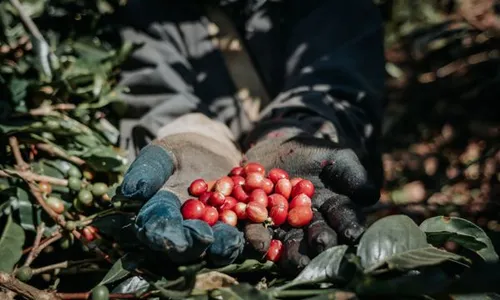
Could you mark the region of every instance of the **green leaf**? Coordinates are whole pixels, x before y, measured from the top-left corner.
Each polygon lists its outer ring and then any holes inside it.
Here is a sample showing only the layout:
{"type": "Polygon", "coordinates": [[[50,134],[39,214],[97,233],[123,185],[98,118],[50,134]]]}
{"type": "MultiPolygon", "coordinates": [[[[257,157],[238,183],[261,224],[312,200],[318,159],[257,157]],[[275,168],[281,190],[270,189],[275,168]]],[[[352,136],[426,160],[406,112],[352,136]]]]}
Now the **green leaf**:
{"type": "Polygon", "coordinates": [[[40,159],[39,161],[32,163],[33,172],[38,173],[36,174],[44,175],[61,179],[65,178],[65,174],[60,168],[56,167],[54,167],[54,164],[44,159],[40,159]]]}
{"type": "Polygon", "coordinates": [[[426,266],[437,265],[446,261],[452,261],[463,264],[469,263],[468,259],[462,256],[449,252],[435,248],[435,247],[430,246],[425,248],[420,248],[406,251],[395,254],[388,258],[369,268],[365,269],[366,274],[367,273],[371,272],[386,264],[389,270],[397,270],[404,271],[426,266]]]}
{"type": "Polygon", "coordinates": [[[357,255],[360,257],[362,266],[367,270],[371,271],[378,267],[383,265],[385,261],[397,254],[412,250],[429,247],[427,242],[425,233],[408,217],[404,215],[394,215],[383,218],[377,221],[371,226],[366,231],[363,235],[358,246],[357,255]]]}
{"type": "Polygon", "coordinates": [[[426,220],[421,223],[420,227],[427,235],[428,242],[436,246],[442,245],[447,241],[452,241],[470,250],[474,251],[486,261],[495,262],[499,260],[499,258],[490,239],[482,229],[470,221],[456,217],[450,217],[438,216],[426,220]]]}
{"type": "Polygon", "coordinates": [[[318,281],[322,281],[334,279],[341,277],[340,271],[341,263],[347,250],[348,250],[348,246],[344,245],[340,245],[328,249],[323,252],[314,258],[301,272],[292,282],[318,281]]]}
{"type": "Polygon", "coordinates": [[[24,229],[20,226],[14,222],[11,215],[9,215],[0,238],[0,271],[5,272],[11,272],[14,266],[22,256],[22,248],[24,243],[25,237],[24,229]]]}
{"type": "Polygon", "coordinates": [[[96,120],[92,125],[93,128],[99,132],[112,144],[117,144],[120,134],[119,130],[114,126],[107,120],[103,118],[99,118],[101,119],[96,120]]]}
{"type": "Polygon", "coordinates": [[[16,201],[16,192],[17,188],[15,187],[9,187],[4,190],[0,191],[0,217],[4,215],[8,215],[11,214],[12,210],[12,203],[16,201]]]}
{"type": "Polygon", "coordinates": [[[36,231],[36,228],[40,222],[41,218],[41,210],[34,207],[31,201],[30,202],[30,197],[26,190],[20,188],[16,188],[16,199],[15,204],[19,215],[20,223],[21,227],[25,230],[36,231]]]}
{"type": "Polygon", "coordinates": [[[262,271],[265,270],[271,270],[275,268],[275,264],[273,262],[269,261],[264,262],[264,263],[254,259],[248,259],[238,264],[233,264],[220,268],[214,270],[210,269],[204,269],[204,271],[217,271],[222,273],[231,274],[262,271]]]}
{"type": "Polygon", "coordinates": [[[10,93],[10,99],[11,101],[14,105],[15,110],[18,112],[27,112],[27,110],[26,105],[24,101],[27,94],[27,91],[29,84],[28,80],[24,79],[19,79],[14,77],[9,83],[8,85],[10,93]]]}
{"type": "Polygon", "coordinates": [[[92,169],[103,172],[110,171],[114,172],[119,171],[121,167],[125,164],[124,158],[114,151],[112,147],[102,147],[98,148],[95,148],[83,154],[82,157],[92,169]]]}
{"type": "Polygon", "coordinates": [[[66,174],[73,165],[67,161],[60,159],[55,159],[53,160],[45,160],[45,163],[50,166],[51,166],[56,169],[63,174],[66,174]]]}
{"type": "Polygon", "coordinates": [[[130,258],[128,254],[116,261],[112,267],[105,276],[100,283],[96,286],[109,284],[123,279],[129,275],[131,271],[137,268],[137,262],[133,259],[130,258]]]}
{"type": "Polygon", "coordinates": [[[96,62],[102,61],[103,59],[107,58],[112,54],[96,44],[96,40],[86,36],[80,38],[71,45],[76,53],[79,57],[84,57],[89,60],[93,60],[96,62]]]}

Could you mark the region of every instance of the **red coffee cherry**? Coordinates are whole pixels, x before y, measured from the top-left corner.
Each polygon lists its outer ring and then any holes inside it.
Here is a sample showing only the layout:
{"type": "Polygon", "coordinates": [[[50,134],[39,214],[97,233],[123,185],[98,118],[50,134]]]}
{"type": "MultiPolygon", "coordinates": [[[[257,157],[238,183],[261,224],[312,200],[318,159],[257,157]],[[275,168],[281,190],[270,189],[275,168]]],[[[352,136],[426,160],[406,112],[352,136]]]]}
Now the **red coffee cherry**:
{"type": "Polygon", "coordinates": [[[313,213],[311,207],[303,206],[297,206],[289,211],[287,219],[288,223],[289,224],[294,227],[302,227],[308,225],[311,221],[313,217],[313,213]]]}
{"type": "Polygon", "coordinates": [[[208,186],[206,182],[202,179],[197,179],[193,181],[189,187],[189,193],[194,196],[199,196],[201,195],[208,190],[208,186]]]}
{"type": "Polygon", "coordinates": [[[189,199],[182,205],[181,212],[184,219],[199,219],[201,218],[203,214],[205,209],[205,205],[201,201],[194,199],[189,199]]]}
{"type": "Polygon", "coordinates": [[[260,189],[254,189],[250,194],[248,200],[248,202],[255,202],[260,204],[264,207],[267,207],[268,205],[268,196],[264,190],[260,189]]]}
{"type": "Polygon", "coordinates": [[[219,218],[219,214],[216,208],[209,206],[207,206],[204,211],[203,215],[202,215],[201,219],[211,226],[212,226],[216,223],[219,218]]]}
{"type": "Polygon", "coordinates": [[[290,202],[290,209],[292,209],[296,207],[303,206],[311,207],[312,206],[312,202],[310,197],[309,197],[305,194],[302,193],[294,197],[290,202]]]}
{"type": "Polygon", "coordinates": [[[289,199],[292,189],[292,185],[290,181],[287,179],[279,179],[275,186],[275,193],[283,195],[286,199],[289,199]]]}
{"type": "Polygon", "coordinates": [[[292,189],[291,196],[292,198],[299,194],[303,193],[307,195],[308,197],[312,198],[314,194],[315,189],[313,184],[311,181],[307,180],[304,179],[297,183],[292,189]]]}
{"type": "Polygon", "coordinates": [[[279,261],[284,249],[283,243],[279,240],[271,240],[269,249],[268,250],[266,254],[266,259],[271,261],[275,262],[279,261]]]}
{"type": "Polygon", "coordinates": [[[233,191],[234,184],[233,180],[229,177],[228,176],[224,176],[217,180],[215,184],[214,189],[217,192],[221,192],[224,196],[228,196],[231,195],[232,189],[233,191]]]}
{"type": "Polygon", "coordinates": [[[236,226],[237,224],[238,218],[235,212],[231,210],[225,210],[220,213],[220,218],[219,216],[220,221],[232,226],[236,226]]]}
{"type": "Polygon", "coordinates": [[[275,184],[281,179],[289,179],[289,176],[287,172],[283,170],[278,168],[275,168],[270,170],[267,177],[275,184]]]}
{"type": "Polygon", "coordinates": [[[244,171],[244,173],[248,175],[248,174],[256,172],[256,173],[260,173],[261,175],[265,175],[265,170],[264,166],[259,163],[254,162],[250,162],[243,167],[244,171]]]}
{"type": "Polygon", "coordinates": [[[261,223],[265,221],[268,217],[268,212],[266,208],[259,203],[253,202],[249,202],[247,205],[246,210],[247,218],[251,221],[257,223],[261,223]]]}

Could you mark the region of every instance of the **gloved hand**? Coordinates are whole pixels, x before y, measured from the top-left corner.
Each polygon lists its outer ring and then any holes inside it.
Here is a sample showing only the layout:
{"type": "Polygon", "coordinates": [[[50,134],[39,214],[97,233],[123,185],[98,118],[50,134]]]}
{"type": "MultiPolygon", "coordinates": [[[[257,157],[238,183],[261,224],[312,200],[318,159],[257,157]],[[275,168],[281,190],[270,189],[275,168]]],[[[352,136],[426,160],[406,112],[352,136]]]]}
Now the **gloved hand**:
{"type": "Polygon", "coordinates": [[[190,198],[187,189],[190,183],[196,179],[214,180],[226,174],[232,168],[238,165],[241,159],[241,153],[236,147],[229,129],[223,124],[209,119],[203,115],[195,113],[186,115],[177,119],[160,130],[157,139],[143,149],[125,174],[121,190],[125,197],[147,201],[138,213],[135,223],[138,238],[153,250],[165,252],[175,263],[183,263],[196,260],[206,253],[208,260],[217,266],[229,264],[234,261],[243,250],[243,234],[233,227],[219,221],[212,227],[200,220],[183,220],[181,213],[181,204],[190,198]]]}
{"type": "Polygon", "coordinates": [[[278,119],[263,124],[248,138],[255,143],[245,154],[245,160],[250,161],[256,161],[264,165],[265,169],[280,168],[289,172],[290,178],[297,177],[310,180],[315,185],[315,194],[312,199],[314,215],[313,220],[306,228],[282,228],[275,231],[277,238],[283,241],[285,251],[281,260],[282,264],[292,272],[298,271],[307,265],[311,258],[328,248],[335,246],[338,242],[347,243],[353,243],[364,233],[363,218],[359,211],[359,207],[373,204],[379,200],[379,187],[370,179],[357,154],[351,148],[344,148],[329,138],[336,132],[331,123],[323,120],[318,132],[304,130],[304,125],[278,119]]]}

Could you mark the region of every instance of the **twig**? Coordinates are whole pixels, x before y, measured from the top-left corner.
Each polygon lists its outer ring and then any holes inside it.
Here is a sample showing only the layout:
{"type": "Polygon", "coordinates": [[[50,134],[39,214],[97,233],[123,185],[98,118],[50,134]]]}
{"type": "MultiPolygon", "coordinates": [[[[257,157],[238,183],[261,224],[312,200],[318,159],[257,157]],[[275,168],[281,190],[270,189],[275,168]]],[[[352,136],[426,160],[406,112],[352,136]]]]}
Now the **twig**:
{"type": "Polygon", "coordinates": [[[29,285],[18,280],[13,276],[4,272],[0,272],[0,286],[4,288],[14,292],[28,299],[33,300],[57,300],[58,297],[51,293],[46,292],[29,285]]]}
{"type": "Polygon", "coordinates": [[[19,16],[32,35],[37,39],[44,41],[45,41],[44,37],[43,36],[33,21],[25,12],[23,8],[21,3],[17,0],[10,0],[11,4],[15,7],[19,14],[19,16]]]}
{"type": "Polygon", "coordinates": [[[77,266],[76,267],[68,268],[60,271],[59,275],[79,275],[87,273],[93,273],[100,272],[105,273],[109,272],[109,269],[99,268],[94,268],[77,266]]]}
{"type": "Polygon", "coordinates": [[[62,262],[46,266],[38,268],[32,270],[33,275],[38,274],[44,273],[55,269],[67,268],[69,264],[69,262],[67,261],[63,261],[65,262],[62,262]]]}
{"type": "Polygon", "coordinates": [[[55,185],[63,186],[67,186],[68,184],[68,180],[44,175],[40,175],[32,172],[30,171],[17,171],[6,169],[2,169],[4,170],[0,170],[0,177],[18,177],[23,179],[26,181],[31,182],[35,181],[36,182],[46,182],[55,185]]]}
{"type": "Polygon", "coordinates": [[[85,161],[78,157],[74,156],[68,155],[61,149],[53,145],[41,143],[35,144],[37,149],[44,151],[53,156],[57,156],[58,157],[69,161],[75,164],[80,166],[86,163],[85,162],[85,161]]]}
{"type": "MultiPolygon", "coordinates": [[[[33,177],[20,176],[27,182],[29,187],[32,194],[38,203],[49,216],[59,225],[65,229],[66,222],[63,216],[53,211],[47,204],[44,200],[40,191],[37,186],[33,182],[33,177]]],[[[94,244],[93,244],[88,248],[92,248],[96,253],[104,258],[108,262],[112,263],[109,255],[103,252],[94,244]]],[[[76,229],[71,231],[74,237],[81,241],[85,245],[89,245],[90,242],[83,237],[76,229]]],[[[39,253],[44,247],[40,246],[34,251],[39,253]]],[[[35,173],[29,172],[25,172],[29,175],[33,175],[35,173]]],[[[16,156],[16,162],[19,166],[19,161],[16,156]]],[[[13,147],[19,149],[17,145],[14,144],[13,147]]],[[[52,242],[50,238],[46,243],[52,242]]],[[[56,240],[60,238],[62,236],[57,236],[56,240]]],[[[27,175],[24,173],[17,172],[20,174],[27,175]]],[[[45,247],[48,246],[44,242],[45,247]]],[[[56,179],[58,178],[48,177],[51,178],[56,179]]],[[[67,185],[67,180],[64,180],[66,183],[67,185]]]]}
{"type": "Polygon", "coordinates": [[[1,293],[0,294],[1,297],[0,297],[0,299],[10,300],[14,300],[14,299],[16,295],[17,294],[13,292],[8,290],[6,290],[1,293]],[[2,293],[4,295],[2,296],[2,293]],[[4,297],[5,298],[1,298],[3,297],[4,297]]]}
{"type": "MultiPolygon", "coordinates": [[[[62,237],[62,233],[58,232],[56,233],[50,237],[43,239],[41,242],[44,248],[52,243],[56,241],[62,237]],[[49,244],[46,244],[47,243],[49,244]]],[[[23,250],[23,255],[29,253],[34,247],[35,246],[31,246],[23,250]]]]}
{"type": "MultiPolygon", "coordinates": [[[[92,262],[97,262],[102,261],[101,259],[97,259],[93,258],[95,259],[87,259],[76,261],[66,261],[46,266],[34,269],[32,271],[33,274],[39,274],[56,269],[66,269],[71,267],[76,266],[75,268],[71,268],[80,271],[83,270],[91,271],[95,272],[100,271],[106,272],[110,270],[108,269],[100,269],[96,264],[94,268],[87,267],[83,267],[81,266],[92,262]]],[[[64,274],[68,274],[66,271],[64,274]]],[[[80,274],[80,272],[77,273],[80,274]]]]}
{"type": "Polygon", "coordinates": [[[72,110],[76,108],[76,105],[69,103],[60,103],[62,104],[50,105],[44,105],[37,108],[31,109],[29,112],[30,115],[35,116],[44,116],[49,115],[53,112],[58,110],[62,110],[66,111],[68,110],[72,110]]]}
{"type": "Polygon", "coordinates": [[[324,294],[328,294],[333,293],[335,294],[340,293],[346,297],[342,299],[350,299],[354,297],[354,294],[349,292],[341,291],[337,289],[316,289],[312,290],[287,290],[276,292],[275,297],[280,298],[294,298],[301,297],[301,298],[314,296],[324,294]]]}
{"type": "MultiPolygon", "coordinates": [[[[85,300],[90,298],[90,292],[85,292],[81,293],[59,293],[55,294],[60,298],[58,299],[76,300],[85,299],[85,300]]],[[[140,299],[135,294],[129,293],[125,294],[119,293],[115,293],[113,294],[109,294],[109,299],[140,299]]]]}
{"type": "Polygon", "coordinates": [[[33,260],[35,260],[40,253],[41,253],[41,251],[54,242],[58,240],[63,236],[61,235],[63,234],[59,233],[46,240],[37,247],[33,247],[31,253],[30,252],[31,260],[28,265],[29,266],[33,260]]]}
{"type": "Polygon", "coordinates": [[[29,165],[25,162],[22,156],[17,138],[15,136],[11,136],[9,139],[9,143],[12,152],[16,161],[16,167],[18,170],[25,171],[29,169],[29,165]]]}
{"type": "Polygon", "coordinates": [[[41,240],[45,229],[45,223],[41,222],[43,223],[40,223],[37,229],[36,235],[31,252],[29,254],[24,264],[24,266],[28,267],[33,261],[36,257],[35,253],[38,249],[40,245],[41,240]]]}

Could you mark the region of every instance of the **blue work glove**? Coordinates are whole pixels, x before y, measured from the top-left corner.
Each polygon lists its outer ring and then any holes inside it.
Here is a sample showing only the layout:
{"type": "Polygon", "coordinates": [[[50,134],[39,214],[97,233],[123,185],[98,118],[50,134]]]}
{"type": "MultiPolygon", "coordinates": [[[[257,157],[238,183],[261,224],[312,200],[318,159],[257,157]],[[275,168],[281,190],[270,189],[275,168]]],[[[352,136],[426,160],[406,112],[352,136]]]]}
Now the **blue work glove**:
{"type": "Polygon", "coordinates": [[[153,250],[165,252],[175,263],[186,263],[197,260],[205,254],[210,262],[216,266],[230,264],[239,256],[243,248],[243,234],[233,227],[221,222],[217,223],[212,227],[200,220],[183,220],[181,213],[181,204],[190,198],[187,189],[192,181],[199,178],[214,180],[224,175],[241,161],[241,154],[233,142],[229,128],[200,114],[190,114],[179,118],[159,131],[158,138],[142,149],[125,174],[121,190],[125,197],[146,201],[137,216],[135,223],[138,238],[153,250]]]}

